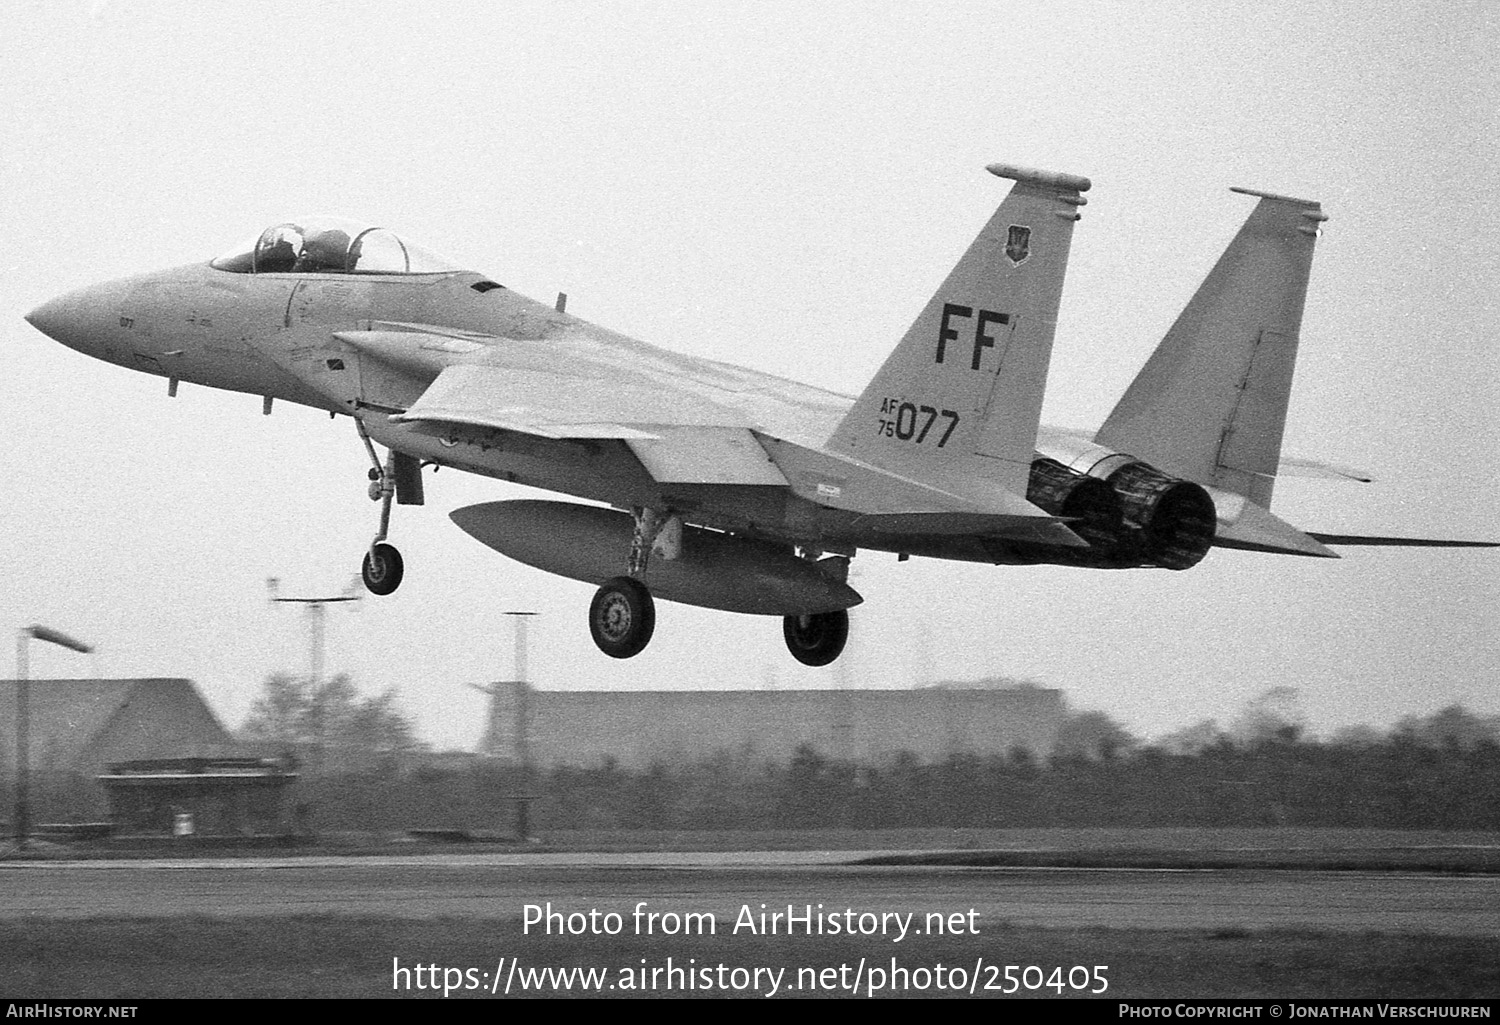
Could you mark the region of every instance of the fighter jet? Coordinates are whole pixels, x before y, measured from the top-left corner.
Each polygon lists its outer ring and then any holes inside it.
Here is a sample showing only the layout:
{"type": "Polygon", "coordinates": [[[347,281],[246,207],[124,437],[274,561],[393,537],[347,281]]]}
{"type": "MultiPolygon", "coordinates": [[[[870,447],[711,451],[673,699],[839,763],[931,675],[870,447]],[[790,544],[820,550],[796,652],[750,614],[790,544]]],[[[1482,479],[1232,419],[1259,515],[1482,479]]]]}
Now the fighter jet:
{"type": "Polygon", "coordinates": [[[264,413],[277,398],[350,417],[371,461],[369,495],[380,502],[379,526],[362,562],[364,584],[377,595],[395,592],[405,568],[388,537],[392,504],[424,504],[424,467],[449,467],[562,493],[597,504],[512,499],[457,508],[450,517],[479,542],[526,564],[599,586],[587,617],[597,647],[617,659],[641,653],[655,629],[654,597],[733,612],[782,617],[785,642],[796,660],[815,667],[835,661],[848,638],[848,610],[863,600],[848,584],[850,561],[860,550],[995,564],[1189,570],[1215,546],[1331,558],[1330,544],[1478,544],[1304,533],[1269,511],[1279,471],[1366,478],[1356,470],[1281,459],[1280,449],[1311,259],[1325,216],[1316,202],[1240,188],[1258,204],[1104,425],[1096,433],[1040,428],[1039,419],[1070,243],[1091,183],[1081,176],[993,164],[988,171],[1015,184],[857,399],[763,373],[659,349],[567,314],[563,295],[550,307],[458,266],[385,228],[328,218],[299,218],[274,225],[219,258],[72,291],[33,310],[26,319],[55,340],[96,358],[167,379],[170,396],[182,381],[263,396],[264,413]]]}

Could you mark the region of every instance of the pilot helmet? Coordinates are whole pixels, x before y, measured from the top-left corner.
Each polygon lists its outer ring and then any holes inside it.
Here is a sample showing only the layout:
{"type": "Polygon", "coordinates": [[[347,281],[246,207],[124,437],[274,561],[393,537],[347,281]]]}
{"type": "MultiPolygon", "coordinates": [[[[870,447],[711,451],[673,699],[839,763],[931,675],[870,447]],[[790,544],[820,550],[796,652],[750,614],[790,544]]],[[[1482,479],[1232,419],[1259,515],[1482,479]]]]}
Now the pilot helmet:
{"type": "Polygon", "coordinates": [[[345,268],[345,260],[350,238],[346,232],[335,227],[321,232],[309,233],[304,239],[301,259],[304,264],[316,267],[341,270],[345,268]]]}

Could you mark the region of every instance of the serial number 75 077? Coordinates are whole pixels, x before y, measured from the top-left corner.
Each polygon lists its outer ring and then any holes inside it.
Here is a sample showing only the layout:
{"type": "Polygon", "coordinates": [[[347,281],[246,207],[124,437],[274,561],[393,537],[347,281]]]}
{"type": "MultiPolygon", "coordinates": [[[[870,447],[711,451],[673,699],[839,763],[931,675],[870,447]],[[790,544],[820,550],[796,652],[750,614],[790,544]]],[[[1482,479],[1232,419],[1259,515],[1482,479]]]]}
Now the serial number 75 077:
{"type": "Polygon", "coordinates": [[[939,410],[933,407],[896,399],[887,399],[882,402],[881,415],[877,421],[877,434],[920,445],[927,441],[939,417],[944,418],[945,424],[935,436],[938,449],[946,444],[960,420],[959,413],[946,409],[939,410]]]}

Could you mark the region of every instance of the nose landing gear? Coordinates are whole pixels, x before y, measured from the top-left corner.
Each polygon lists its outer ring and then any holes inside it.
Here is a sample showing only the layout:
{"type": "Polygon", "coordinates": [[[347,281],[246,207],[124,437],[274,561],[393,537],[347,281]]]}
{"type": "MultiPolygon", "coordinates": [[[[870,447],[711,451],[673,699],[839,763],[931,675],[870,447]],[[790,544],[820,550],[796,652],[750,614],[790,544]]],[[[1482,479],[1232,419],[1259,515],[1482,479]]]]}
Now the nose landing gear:
{"type": "Polygon", "coordinates": [[[378,530],[362,562],[361,576],[370,593],[383,596],[391,594],[399,587],[404,575],[404,564],[400,553],[394,546],[384,543],[388,535],[392,502],[396,492],[397,453],[390,451],[383,466],[379,460],[363,421],[356,418],[356,426],[374,467],[368,472],[370,498],[381,503],[380,517],[378,530]]]}
{"type": "Polygon", "coordinates": [[[361,574],[366,587],[371,593],[384,596],[393,593],[401,582],[404,572],[403,560],[398,550],[393,546],[377,542],[366,554],[362,562],[361,574]]]}

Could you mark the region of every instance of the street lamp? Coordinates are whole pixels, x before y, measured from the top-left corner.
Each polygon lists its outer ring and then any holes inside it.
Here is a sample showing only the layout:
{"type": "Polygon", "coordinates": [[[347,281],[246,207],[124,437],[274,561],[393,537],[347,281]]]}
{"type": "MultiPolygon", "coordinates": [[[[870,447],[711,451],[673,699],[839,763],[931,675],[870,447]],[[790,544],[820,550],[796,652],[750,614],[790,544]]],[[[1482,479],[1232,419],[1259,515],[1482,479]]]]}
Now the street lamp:
{"type": "Polygon", "coordinates": [[[309,658],[312,687],[315,692],[321,681],[325,652],[325,605],[332,603],[358,601],[361,597],[353,584],[341,595],[321,597],[280,597],[279,590],[280,582],[278,578],[267,578],[266,582],[271,603],[303,604],[307,609],[309,628],[309,658]]]}
{"type": "Polygon", "coordinates": [[[41,625],[34,625],[19,629],[17,641],[17,699],[15,833],[18,852],[24,849],[29,831],[29,678],[28,647],[31,639],[54,644],[82,653],[90,653],[92,647],[61,632],[41,625]]]}
{"type": "MultiPolygon", "coordinates": [[[[309,658],[311,681],[308,697],[314,708],[318,707],[319,695],[325,660],[326,604],[356,602],[361,598],[360,578],[356,576],[344,593],[336,596],[310,597],[280,597],[280,582],[278,578],[267,578],[266,583],[270,601],[274,604],[301,604],[307,609],[309,631],[309,658]]],[[[316,766],[320,771],[323,767],[324,719],[320,714],[314,722],[313,752],[316,766]]]]}
{"type": "Polygon", "coordinates": [[[529,690],[527,679],[527,638],[526,629],[528,618],[538,614],[531,611],[510,611],[503,614],[515,618],[515,679],[485,686],[470,684],[474,688],[490,696],[489,725],[481,742],[482,754],[493,756],[501,754],[501,730],[500,697],[504,688],[511,687],[515,696],[515,753],[519,764],[522,793],[515,794],[518,838],[524,841],[529,837],[529,803],[535,796],[529,792],[532,772],[530,739],[529,690]]]}
{"type": "Polygon", "coordinates": [[[475,689],[490,696],[487,728],[480,742],[481,754],[492,757],[499,757],[505,754],[502,738],[502,707],[500,700],[505,688],[510,688],[515,696],[514,707],[514,742],[512,750],[524,773],[530,772],[527,664],[527,618],[538,615],[532,611],[508,611],[503,614],[514,618],[515,630],[515,679],[486,685],[469,684],[475,689]]]}

